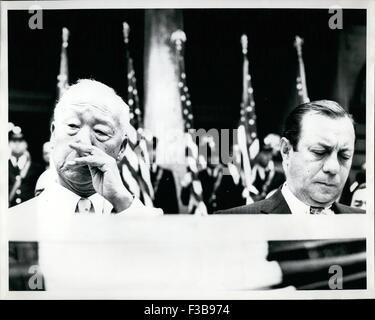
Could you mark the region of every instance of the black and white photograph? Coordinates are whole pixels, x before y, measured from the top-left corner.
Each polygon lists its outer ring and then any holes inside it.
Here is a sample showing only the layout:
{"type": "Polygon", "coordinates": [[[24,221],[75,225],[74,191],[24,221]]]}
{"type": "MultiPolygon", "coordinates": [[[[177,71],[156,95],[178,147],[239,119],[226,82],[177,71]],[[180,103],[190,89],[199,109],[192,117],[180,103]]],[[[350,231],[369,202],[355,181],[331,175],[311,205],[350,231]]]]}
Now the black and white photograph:
{"type": "Polygon", "coordinates": [[[100,1],[5,1],[1,3],[1,48],[0,109],[2,134],[1,149],[1,254],[0,258],[1,298],[14,299],[342,299],[374,298],[374,138],[374,4],[370,1],[347,2],[245,1],[183,2],[174,5],[170,2],[100,1]]]}

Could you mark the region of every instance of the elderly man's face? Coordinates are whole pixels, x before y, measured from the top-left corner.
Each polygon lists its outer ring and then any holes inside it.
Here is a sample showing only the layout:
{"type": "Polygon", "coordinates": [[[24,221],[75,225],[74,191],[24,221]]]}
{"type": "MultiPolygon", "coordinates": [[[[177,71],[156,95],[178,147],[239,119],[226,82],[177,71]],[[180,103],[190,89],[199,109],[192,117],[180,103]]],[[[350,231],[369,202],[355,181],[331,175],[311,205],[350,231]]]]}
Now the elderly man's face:
{"type": "Polygon", "coordinates": [[[67,165],[67,162],[81,156],[68,145],[73,142],[96,146],[115,159],[125,146],[124,139],[120,125],[118,110],[112,107],[103,106],[85,105],[80,105],[64,105],[57,115],[52,127],[52,132],[51,141],[53,144],[52,158],[58,173],[65,179],[77,185],[91,182],[91,175],[88,166],[74,167],[67,165]]]}
{"type": "Polygon", "coordinates": [[[351,166],[354,149],[355,135],[353,126],[349,118],[343,118],[333,119],[323,115],[308,113],[303,117],[302,122],[300,138],[296,150],[291,149],[286,156],[283,152],[284,162],[284,166],[286,173],[287,183],[292,192],[302,201],[308,205],[313,206],[326,206],[332,204],[339,196],[347,179],[351,166]]]}

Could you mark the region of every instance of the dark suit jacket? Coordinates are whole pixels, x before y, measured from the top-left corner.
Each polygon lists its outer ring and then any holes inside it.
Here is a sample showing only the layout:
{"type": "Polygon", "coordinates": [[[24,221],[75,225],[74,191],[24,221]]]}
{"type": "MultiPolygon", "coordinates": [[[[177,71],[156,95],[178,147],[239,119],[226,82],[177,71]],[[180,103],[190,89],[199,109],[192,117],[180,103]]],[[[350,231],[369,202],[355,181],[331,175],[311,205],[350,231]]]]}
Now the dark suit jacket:
{"type": "Polygon", "coordinates": [[[216,206],[213,207],[214,211],[219,210],[223,210],[243,205],[247,202],[242,195],[243,187],[241,183],[236,185],[231,175],[223,175],[219,185],[215,193],[215,202],[216,206]]]}
{"type": "MultiPolygon", "coordinates": [[[[252,204],[215,212],[215,214],[292,214],[281,192],[281,188],[269,198],[261,201],[256,202],[252,204]]],[[[351,207],[337,203],[334,203],[331,208],[336,214],[347,213],[365,213],[365,211],[361,209],[351,207]]]]}
{"type": "MultiPolygon", "coordinates": [[[[214,186],[217,181],[218,177],[214,177],[209,174],[207,170],[202,170],[198,173],[198,177],[201,182],[203,191],[203,200],[207,208],[209,214],[211,214],[217,210],[227,209],[232,207],[241,205],[245,203],[245,200],[242,196],[243,188],[241,184],[236,185],[233,180],[232,176],[228,175],[223,175],[220,179],[220,184],[214,192],[214,186]]],[[[184,205],[188,205],[191,188],[191,184],[186,187],[182,187],[181,192],[181,200],[184,205]]]]}
{"type": "MultiPolygon", "coordinates": [[[[39,165],[32,162],[31,163],[30,167],[25,177],[22,181],[21,185],[16,195],[13,199],[9,204],[10,207],[17,205],[16,199],[19,198],[20,202],[24,202],[34,197],[36,183],[39,177],[43,171],[43,168],[39,165]]],[[[8,174],[9,182],[8,180],[9,191],[10,193],[16,180],[16,176],[20,174],[20,171],[18,167],[14,167],[11,161],[8,159],[8,174]]]]}
{"type": "Polygon", "coordinates": [[[156,172],[151,171],[151,178],[154,189],[155,189],[157,183],[157,187],[155,194],[154,203],[154,207],[163,209],[165,214],[175,214],[179,212],[178,202],[177,195],[176,187],[174,177],[172,171],[158,166],[156,172]],[[160,180],[157,182],[157,177],[160,171],[160,180]]]}

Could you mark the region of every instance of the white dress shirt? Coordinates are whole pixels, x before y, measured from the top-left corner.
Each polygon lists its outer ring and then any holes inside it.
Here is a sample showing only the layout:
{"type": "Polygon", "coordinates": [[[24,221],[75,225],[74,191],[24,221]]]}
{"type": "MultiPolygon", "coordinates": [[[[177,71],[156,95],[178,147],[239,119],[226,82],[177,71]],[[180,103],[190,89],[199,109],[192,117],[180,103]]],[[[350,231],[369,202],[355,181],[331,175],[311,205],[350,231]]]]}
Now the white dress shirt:
{"type": "MultiPolygon", "coordinates": [[[[87,198],[92,202],[95,212],[86,214],[76,213],[77,204],[81,197],[55,182],[51,182],[40,195],[15,207],[10,208],[7,218],[8,239],[12,241],[38,241],[39,269],[45,278],[47,290],[71,288],[75,281],[79,287],[82,283],[82,277],[92,276],[91,280],[95,278],[87,269],[98,261],[101,267],[106,256],[100,248],[105,247],[104,251],[111,250],[118,250],[120,243],[106,241],[107,237],[124,238],[132,242],[132,237],[138,236],[138,232],[143,236],[142,230],[134,231],[135,235],[129,234],[124,235],[122,230],[114,228],[116,221],[127,221],[132,225],[137,221],[147,221],[158,218],[163,214],[163,210],[145,206],[135,197],[128,209],[118,213],[112,213],[113,206],[103,197],[97,193],[87,198]],[[95,230],[101,231],[97,239],[95,230]],[[77,278],[70,278],[71,274],[78,275],[77,278]],[[69,272],[64,273],[67,267],[69,272]]],[[[93,267],[96,273],[95,277],[100,278],[101,270],[93,267]]],[[[119,266],[115,267],[122,270],[119,266]]]]}
{"type": "MultiPolygon", "coordinates": [[[[297,198],[292,192],[289,188],[285,182],[281,190],[283,196],[288,205],[289,208],[292,214],[299,215],[310,215],[310,206],[307,205],[297,198]]],[[[321,214],[330,215],[335,213],[329,208],[331,207],[327,207],[321,212],[321,214]]]]}
{"type": "MultiPolygon", "coordinates": [[[[44,211],[54,211],[65,212],[65,214],[74,214],[78,203],[81,197],[68,189],[62,186],[58,182],[53,182],[47,186],[45,190],[41,193],[38,200],[41,202],[43,207],[39,206],[44,211]]],[[[112,212],[113,207],[111,203],[99,194],[96,193],[87,198],[92,202],[96,214],[141,214],[145,213],[152,214],[163,214],[162,209],[148,207],[144,206],[139,199],[135,198],[130,206],[130,207],[119,213],[112,212]]]]}

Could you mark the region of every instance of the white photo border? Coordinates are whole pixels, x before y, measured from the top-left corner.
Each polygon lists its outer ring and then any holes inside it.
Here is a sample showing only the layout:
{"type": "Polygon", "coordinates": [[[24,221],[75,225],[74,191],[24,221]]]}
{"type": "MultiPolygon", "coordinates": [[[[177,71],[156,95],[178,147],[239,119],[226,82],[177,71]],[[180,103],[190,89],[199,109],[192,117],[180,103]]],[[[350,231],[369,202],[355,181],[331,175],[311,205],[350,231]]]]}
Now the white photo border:
{"type": "MultiPolygon", "coordinates": [[[[335,1],[317,0],[307,0],[302,2],[297,0],[272,1],[268,0],[254,0],[250,1],[242,0],[204,0],[176,1],[168,0],[116,1],[112,0],[104,1],[4,1],[0,2],[1,10],[0,28],[1,40],[0,63],[0,119],[1,123],[0,152],[1,157],[0,176],[6,178],[0,179],[0,272],[1,278],[7,281],[0,281],[0,298],[7,299],[56,299],[65,298],[78,299],[82,298],[147,299],[244,299],[338,299],[375,298],[374,283],[374,196],[374,80],[375,44],[375,2],[368,0],[339,0],[335,1]],[[253,8],[311,8],[311,9],[336,7],[367,10],[366,62],[367,64],[366,79],[366,171],[367,193],[368,197],[366,214],[362,225],[366,230],[365,234],[367,241],[366,247],[367,253],[367,290],[345,290],[327,291],[321,290],[281,292],[277,290],[257,291],[230,293],[217,293],[209,292],[200,294],[187,292],[183,294],[178,293],[155,296],[154,292],[141,292],[118,296],[114,293],[109,296],[103,297],[100,292],[88,292],[83,296],[71,294],[52,295],[47,292],[8,292],[8,237],[6,215],[8,211],[8,190],[7,179],[8,175],[6,163],[8,152],[7,144],[8,112],[8,24],[7,13],[12,10],[26,10],[33,5],[39,5],[43,10],[86,9],[136,9],[159,8],[253,8]]],[[[344,238],[348,236],[343,229],[336,228],[336,232],[333,236],[337,238],[344,238]]],[[[309,235],[318,239],[320,231],[317,230],[309,235]]],[[[286,238],[293,239],[293,233],[286,238]]]]}

